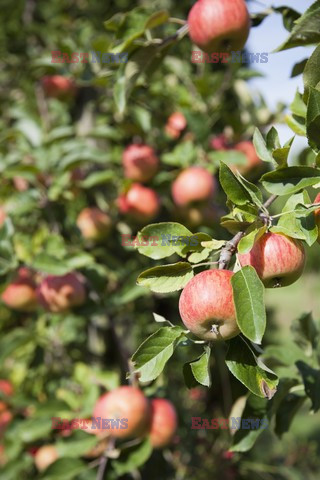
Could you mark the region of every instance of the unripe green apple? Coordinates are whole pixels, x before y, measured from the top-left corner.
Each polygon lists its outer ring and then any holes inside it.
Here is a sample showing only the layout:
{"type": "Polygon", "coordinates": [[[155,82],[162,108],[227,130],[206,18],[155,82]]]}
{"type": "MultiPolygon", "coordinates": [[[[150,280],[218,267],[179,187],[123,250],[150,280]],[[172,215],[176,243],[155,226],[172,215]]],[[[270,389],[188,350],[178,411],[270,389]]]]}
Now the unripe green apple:
{"type": "Polygon", "coordinates": [[[249,265],[253,266],[256,270],[265,287],[269,288],[278,287],[282,287],[290,285],[299,279],[304,269],[305,261],[305,250],[303,244],[299,241],[282,234],[268,232],[263,235],[255,244],[249,253],[237,255],[242,267],[249,265]]]}
{"type": "Polygon", "coordinates": [[[215,53],[237,51],[242,50],[247,40],[250,29],[250,19],[245,0],[198,0],[191,9],[188,18],[189,34],[192,41],[205,52],[210,53],[215,53]]]}
{"type": "Polygon", "coordinates": [[[56,276],[50,275],[43,279],[37,290],[37,295],[39,302],[46,310],[57,313],[66,311],[74,307],[82,305],[86,300],[86,292],[83,280],[80,276],[74,273],[69,273],[61,276],[56,276]]]}
{"type": "MultiPolygon", "coordinates": [[[[110,422],[110,428],[106,430],[115,438],[130,438],[139,437],[145,435],[149,427],[151,408],[148,400],[140,389],[130,386],[122,386],[101,396],[96,403],[93,414],[96,420],[100,416],[101,420],[122,420],[118,425],[114,425],[110,422]]],[[[100,433],[104,433],[103,428],[100,433]]]]}
{"type": "Polygon", "coordinates": [[[163,448],[170,444],[175,433],[177,428],[177,416],[176,411],[172,403],[165,399],[161,398],[156,398],[151,401],[151,416],[150,437],[151,443],[154,448],[163,448]]]}
{"type": "Polygon", "coordinates": [[[208,270],[194,276],[187,284],[182,292],[179,302],[179,309],[182,320],[185,325],[195,336],[206,341],[227,340],[234,337],[240,333],[236,320],[236,316],[232,290],[231,279],[233,272],[226,270],[208,270]]]}
{"type": "Polygon", "coordinates": [[[176,205],[181,206],[186,206],[194,202],[206,201],[212,198],[216,190],[216,182],[213,175],[203,167],[194,166],[186,169],[181,172],[173,183],[172,186],[172,196],[176,205]]]}
{"type": "Polygon", "coordinates": [[[152,179],[156,173],[158,169],[159,160],[158,159],[153,148],[147,145],[139,144],[131,144],[124,150],[122,160],[125,176],[130,179],[134,181],[143,183],[148,181],[152,179]]]}
{"type": "Polygon", "coordinates": [[[109,235],[112,225],[111,219],[106,213],[95,207],[89,207],[82,210],[79,215],[76,222],[79,229],[82,235],[85,239],[95,241],[99,241],[105,239],[109,235]]]}

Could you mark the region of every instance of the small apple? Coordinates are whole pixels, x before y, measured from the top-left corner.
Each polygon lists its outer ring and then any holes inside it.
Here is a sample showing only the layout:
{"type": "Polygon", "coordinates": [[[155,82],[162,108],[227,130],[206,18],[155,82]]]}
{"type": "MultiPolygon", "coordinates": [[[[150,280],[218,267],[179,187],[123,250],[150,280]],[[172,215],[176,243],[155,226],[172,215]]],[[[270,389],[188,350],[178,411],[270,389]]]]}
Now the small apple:
{"type": "MultiPolygon", "coordinates": [[[[315,214],[316,222],[318,229],[318,243],[320,243],[320,208],[315,211],[315,214]]],[[[320,203],[320,193],[318,193],[314,201],[315,205],[317,203],[320,203]]]]}
{"type": "Polygon", "coordinates": [[[216,182],[214,176],[204,168],[196,166],[185,169],[181,172],[173,183],[172,186],[172,196],[176,205],[181,206],[186,206],[193,202],[205,201],[211,199],[216,190],[216,182]]]}
{"type": "Polygon", "coordinates": [[[37,295],[39,303],[47,310],[53,312],[64,312],[74,307],[82,305],[86,300],[86,292],[83,280],[75,273],[70,273],[60,276],[56,276],[50,275],[43,279],[37,290],[37,295]]]}
{"type": "Polygon", "coordinates": [[[94,207],[89,207],[82,210],[79,215],[76,222],[78,227],[81,232],[82,236],[86,239],[96,241],[102,240],[106,238],[109,234],[111,229],[112,223],[110,217],[105,213],[98,208],[94,207]]]}
{"type": "Polygon", "coordinates": [[[29,188],[29,182],[23,177],[19,176],[15,176],[14,178],[13,176],[13,184],[16,190],[20,192],[23,192],[28,190],[29,188]]]}
{"type": "Polygon", "coordinates": [[[41,80],[41,84],[44,91],[47,97],[57,98],[62,99],[66,99],[74,96],[77,89],[74,80],[70,78],[59,75],[54,75],[50,76],[44,76],[41,80]]]}
{"type": "Polygon", "coordinates": [[[4,379],[0,379],[0,392],[7,396],[12,396],[14,391],[13,388],[13,387],[10,381],[4,379]]]}
{"type": "Polygon", "coordinates": [[[119,210],[122,214],[126,214],[138,222],[146,222],[156,217],[160,209],[160,201],[156,193],[153,189],[149,188],[135,182],[125,194],[120,195],[117,202],[119,210]]]}
{"type": "Polygon", "coordinates": [[[211,148],[215,150],[227,150],[228,148],[228,143],[226,138],[224,134],[219,134],[221,135],[216,136],[211,139],[210,144],[211,148]]]}
{"type": "Polygon", "coordinates": [[[174,139],[175,139],[179,138],[181,134],[185,129],[187,125],[187,121],[184,115],[180,112],[175,112],[168,118],[165,130],[168,136],[174,139]]]}
{"type": "Polygon", "coordinates": [[[250,29],[250,19],[245,0],[198,0],[191,9],[188,16],[189,34],[192,41],[205,52],[210,53],[215,53],[237,51],[241,51],[247,40],[250,29]]]}
{"type": "Polygon", "coordinates": [[[54,445],[44,445],[38,449],[34,457],[35,464],[38,470],[41,472],[47,469],[50,465],[56,461],[59,457],[57,449],[54,445]]]}
{"type": "MultiPolygon", "coordinates": [[[[146,432],[148,428],[150,420],[150,405],[148,400],[140,389],[130,386],[122,386],[101,396],[96,403],[94,408],[93,417],[96,419],[100,417],[102,423],[103,419],[111,421],[109,422],[110,428],[106,430],[115,438],[129,438],[143,436],[146,432]],[[112,425],[112,421],[119,419],[118,425],[112,425]]],[[[100,433],[104,433],[103,428],[100,433]]]]}
{"type": "Polygon", "coordinates": [[[123,167],[124,169],[125,177],[130,179],[136,182],[140,182],[142,183],[147,182],[153,178],[157,171],[159,162],[158,158],[155,153],[154,149],[147,145],[139,144],[131,144],[124,150],[122,160],[123,167]]]}
{"type": "Polygon", "coordinates": [[[226,270],[208,270],[198,274],[189,281],[183,290],[179,302],[179,309],[182,320],[186,327],[197,337],[207,341],[223,340],[227,340],[241,333],[236,322],[236,317],[231,280],[233,272],[226,270]]]}
{"type": "Polygon", "coordinates": [[[268,232],[263,235],[255,244],[249,253],[237,255],[242,267],[249,265],[253,266],[256,270],[265,287],[269,288],[276,287],[282,287],[290,285],[299,279],[304,269],[305,261],[305,252],[303,244],[299,241],[282,234],[268,232]]]}
{"type": "Polygon", "coordinates": [[[8,307],[15,310],[20,311],[34,311],[37,305],[36,286],[33,273],[26,268],[22,267],[18,271],[17,277],[10,283],[2,293],[1,298],[4,304],[8,307]]]}
{"type": "Polygon", "coordinates": [[[151,443],[154,448],[161,448],[165,447],[170,444],[175,433],[177,428],[177,416],[176,411],[172,403],[165,399],[161,398],[156,398],[151,401],[151,416],[150,439],[151,443]]]}

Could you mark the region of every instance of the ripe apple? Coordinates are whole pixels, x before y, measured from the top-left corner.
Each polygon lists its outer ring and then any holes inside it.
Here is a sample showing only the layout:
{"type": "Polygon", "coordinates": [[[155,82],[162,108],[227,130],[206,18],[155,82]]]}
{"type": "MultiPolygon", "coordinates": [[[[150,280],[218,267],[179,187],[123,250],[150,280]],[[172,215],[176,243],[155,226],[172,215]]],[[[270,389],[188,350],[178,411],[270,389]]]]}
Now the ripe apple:
{"type": "Polygon", "coordinates": [[[96,241],[102,240],[106,238],[110,232],[112,224],[110,217],[105,213],[98,208],[94,207],[89,207],[91,208],[86,208],[81,211],[77,219],[77,225],[81,232],[82,236],[86,239],[96,241]]]}
{"type": "Polygon", "coordinates": [[[120,428],[125,425],[124,420],[118,427],[110,422],[110,429],[106,430],[115,438],[127,438],[138,437],[144,435],[148,429],[150,420],[150,405],[148,400],[140,389],[130,386],[122,386],[101,396],[96,403],[94,408],[93,417],[97,418],[101,417],[101,423],[103,419],[116,420],[126,419],[127,428],[120,428]]]}
{"type": "Polygon", "coordinates": [[[53,75],[51,76],[44,76],[41,80],[41,84],[44,91],[47,97],[57,98],[62,99],[66,99],[74,96],[76,92],[76,86],[74,80],[70,78],[59,75],[53,75]]]}
{"type": "Polygon", "coordinates": [[[122,194],[118,199],[118,207],[120,212],[128,215],[138,222],[146,222],[154,218],[159,213],[160,207],[160,201],[156,193],[153,189],[149,188],[135,182],[129,189],[126,194],[122,194]]]}
{"type": "Polygon", "coordinates": [[[151,401],[151,415],[150,438],[151,443],[154,448],[161,448],[165,447],[170,444],[177,428],[177,416],[176,411],[172,403],[165,399],[161,398],[156,398],[151,401]]]}
{"type": "Polygon", "coordinates": [[[211,148],[215,150],[226,150],[228,149],[228,145],[227,140],[224,134],[219,134],[221,135],[216,136],[211,139],[210,144],[211,148]]]}
{"type": "Polygon", "coordinates": [[[262,167],[263,163],[260,159],[257,154],[254,146],[251,141],[243,141],[234,146],[234,150],[244,153],[247,159],[247,163],[244,165],[234,166],[239,172],[241,174],[245,176],[250,172],[258,168],[262,167]]]}
{"type": "MultiPolygon", "coordinates": [[[[315,211],[316,223],[318,227],[318,241],[320,244],[320,207],[319,209],[315,211]]],[[[314,201],[315,205],[317,203],[320,203],[320,193],[318,193],[314,201]]]]}
{"type": "Polygon", "coordinates": [[[147,145],[139,144],[131,144],[124,150],[122,160],[123,167],[124,169],[125,177],[130,179],[134,181],[143,183],[148,181],[152,179],[156,173],[158,169],[159,160],[155,153],[154,149],[147,145]]]}
{"type": "Polygon", "coordinates": [[[34,311],[37,305],[36,286],[33,273],[26,268],[22,267],[18,271],[17,277],[10,283],[2,293],[1,298],[7,307],[11,308],[18,311],[34,311]]]}
{"type": "Polygon", "coordinates": [[[82,278],[75,273],[69,273],[62,276],[56,276],[50,275],[43,279],[37,290],[37,295],[39,303],[47,310],[53,312],[64,312],[74,307],[82,305],[86,299],[86,291],[82,278]]]}
{"type": "Polygon", "coordinates": [[[165,130],[168,136],[175,139],[179,138],[181,134],[185,129],[187,125],[187,121],[184,115],[180,112],[175,112],[168,118],[165,130]]]}
{"type": "Polygon", "coordinates": [[[194,276],[187,284],[182,292],[179,302],[179,307],[180,315],[184,324],[194,335],[206,341],[225,340],[235,337],[240,331],[236,322],[236,317],[231,280],[233,272],[226,270],[208,270],[194,276]]]}
{"type": "Polygon", "coordinates": [[[58,453],[57,448],[53,445],[44,445],[38,449],[34,457],[35,464],[38,470],[41,472],[45,470],[53,463],[57,460],[59,456],[58,453]]]}
{"type": "Polygon", "coordinates": [[[29,182],[23,177],[19,176],[15,176],[14,178],[13,176],[13,184],[16,190],[20,192],[23,192],[28,190],[29,188],[29,182]]]}
{"type": "Polygon", "coordinates": [[[210,199],[214,194],[216,190],[216,182],[214,176],[204,168],[195,166],[186,169],[181,172],[173,183],[172,186],[172,196],[176,205],[181,206],[186,206],[193,202],[205,201],[210,199]]]}
{"type": "Polygon", "coordinates": [[[248,37],[250,29],[250,19],[246,4],[244,0],[198,0],[191,9],[188,16],[189,34],[192,41],[205,52],[210,53],[215,53],[237,51],[242,50],[248,37]]]}
{"type": "Polygon", "coordinates": [[[268,232],[261,237],[255,244],[249,253],[245,254],[239,254],[238,258],[242,266],[250,265],[254,267],[263,283],[267,288],[288,286],[295,282],[301,275],[303,271],[305,263],[305,252],[303,244],[299,241],[282,234],[268,232]]]}
{"type": "Polygon", "coordinates": [[[0,392],[7,396],[12,396],[13,394],[13,387],[10,381],[4,379],[0,379],[0,392]]]}

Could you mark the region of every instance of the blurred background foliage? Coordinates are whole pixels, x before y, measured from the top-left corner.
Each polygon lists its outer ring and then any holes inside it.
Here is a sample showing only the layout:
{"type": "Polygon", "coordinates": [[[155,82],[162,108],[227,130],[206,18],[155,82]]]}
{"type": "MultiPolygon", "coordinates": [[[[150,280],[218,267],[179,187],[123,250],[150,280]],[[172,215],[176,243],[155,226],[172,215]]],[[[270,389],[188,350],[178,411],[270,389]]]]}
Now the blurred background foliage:
{"type": "MultiPolygon", "coordinates": [[[[88,302],[71,313],[63,314],[16,312],[0,304],[0,355],[1,377],[10,379],[16,393],[9,399],[13,419],[2,438],[5,454],[0,476],[4,480],[28,478],[93,479],[97,478],[96,463],[85,455],[98,440],[78,431],[66,438],[51,428],[51,417],[89,417],[100,393],[125,383],[122,352],[130,356],[146,336],[157,329],[151,312],[163,315],[176,325],[180,323],[176,293],[168,296],[155,295],[135,284],[138,275],[150,262],[131,248],[121,246],[121,234],[135,234],[142,225],[119,213],[117,197],[130,186],[123,174],[121,159],[124,148],[132,142],[144,142],[154,147],[161,161],[160,171],[149,184],[161,197],[161,211],[155,221],[189,221],[177,212],[170,195],[170,187],[180,169],[197,163],[216,173],[221,155],[210,148],[211,138],[225,132],[231,143],[251,139],[255,128],[266,129],[281,119],[283,111],[270,112],[261,95],[253,99],[250,89],[250,78],[260,75],[251,65],[196,65],[191,63],[191,45],[189,40],[155,45],[154,39],[170,38],[180,26],[174,19],[186,19],[192,1],[141,1],[134,10],[130,1],[60,0],[52,2],[25,0],[2,0],[0,20],[0,200],[9,218],[0,233],[0,270],[2,290],[8,285],[21,265],[31,267],[40,274],[62,275],[72,270],[80,271],[86,279],[89,293],[88,302]],[[76,223],[78,215],[86,206],[97,206],[112,217],[112,231],[107,240],[99,244],[91,243],[82,238],[76,223]],[[51,64],[52,50],[67,52],[129,52],[129,63],[117,65],[92,63],[51,64]],[[43,76],[54,74],[73,77],[77,86],[76,96],[65,100],[45,97],[40,81],[43,76]],[[63,461],[55,470],[38,477],[32,454],[34,448],[48,443],[57,445],[63,461]],[[175,111],[183,112],[187,120],[187,129],[179,139],[169,138],[165,131],[166,120],[175,111]],[[162,13],[151,30],[145,26],[157,11],[170,11],[170,22],[162,13]]],[[[319,469],[320,425],[319,416],[310,417],[308,399],[295,418],[290,433],[286,433],[293,409],[285,408],[278,422],[279,438],[269,431],[263,433],[252,450],[246,453],[229,453],[230,434],[223,430],[191,430],[191,417],[216,418],[229,416],[232,402],[247,393],[246,388],[229,375],[221,358],[223,351],[216,349],[212,364],[213,388],[198,387],[189,390],[185,387],[180,366],[200,352],[179,348],[163,375],[145,388],[146,394],[168,397],[178,409],[179,427],[172,448],[154,452],[145,464],[141,455],[109,464],[105,478],[180,479],[185,478],[266,479],[317,479],[319,469]]],[[[315,245],[305,276],[290,289],[268,292],[269,327],[264,346],[276,342],[276,352],[265,350],[270,359],[285,357],[279,368],[293,368],[300,355],[293,343],[292,322],[301,314],[312,310],[319,319],[319,256],[315,245]]],[[[224,240],[228,234],[218,224],[219,217],[226,211],[225,198],[221,190],[210,208],[218,221],[209,223],[202,219],[195,227],[224,240]]]]}

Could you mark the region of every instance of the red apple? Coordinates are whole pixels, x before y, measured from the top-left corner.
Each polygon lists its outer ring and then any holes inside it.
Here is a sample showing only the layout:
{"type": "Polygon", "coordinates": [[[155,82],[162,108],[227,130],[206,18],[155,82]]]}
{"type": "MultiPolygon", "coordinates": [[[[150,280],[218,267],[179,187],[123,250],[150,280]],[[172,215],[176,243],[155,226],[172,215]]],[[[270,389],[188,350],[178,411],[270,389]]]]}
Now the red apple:
{"type": "Polygon", "coordinates": [[[165,447],[170,444],[177,428],[177,416],[176,411],[172,403],[165,399],[161,398],[156,398],[151,401],[151,408],[152,412],[151,417],[150,438],[152,446],[155,448],[161,448],[165,447]]]}
{"type": "Polygon", "coordinates": [[[29,182],[23,177],[19,176],[15,176],[14,178],[13,176],[13,184],[16,190],[20,192],[23,192],[28,190],[29,188],[29,182]]]}
{"type": "Polygon", "coordinates": [[[50,76],[44,76],[41,80],[41,84],[46,96],[56,98],[62,99],[66,99],[74,96],[76,92],[76,86],[74,80],[70,78],[59,75],[54,75],[50,76]]]}
{"type": "Polygon", "coordinates": [[[189,34],[192,41],[205,52],[210,53],[215,53],[237,51],[242,50],[247,40],[250,29],[250,19],[246,4],[244,0],[198,0],[192,8],[188,16],[189,34]]]}
{"type": "MultiPolygon", "coordinates": [[[[93,416],[96,419],[100,417],[102,422],[103,419],[108,420],[115,420],[119,419],[118,425],[113,425],[109,421],[110,429],[106,429],[114,438],[129,438],[142,436],[147,432],[150,421],[150,405],[148,400],[140,389],[130,386],[122,386],[114,390],[105,394],[98,399],[94,408],[93,416]]],[[[101,433],[105,432],[102,428],[101,433]]]]}
{"type": "Polygon", "coordinates": [[[160,201],[156,193],[153,189],[149,188],[135,182],[130,188],[126,194],[121,195],[118,199],[118,207],[120,212],[128,215],[138,222],[146,222],[151,220],[159,213],[160,207],[160,201]]]}
{"type": "Polygon", "coordinates": [[[179,307],[180,315],[184,324],[193,334],[206,341],[225,340],[237,336],[240,332],[236,322],[236,317],[231,280],[233,272],[226,270],[208,270],[194,276],[187,284],[182,292],[179,302],[179,307]]]}
{"type": "Polygon", "coordinates": [[[227,140],[224,134],[221,134],[211,139],[210,144],[211,148],[215,150],[226,150],[228,149],[228,145],[227,140]]]}
{"type": "Polygon", "coordinates": [[[159,160],[155,153],[154,149],[147,145],[137,144],[132,144],[125,149],[123,153],[122,161],[126,178],[128,178],[134,181],[143,183],[148,181],[152,179],[156,173],[158,169],[159,160]]]}
{"type": "Polygon", "coordinates": [[[46,310],[53,312],[64,312],[74,307],[82,305],[86,300],[86,292],[84,283],[78,275],[74,273],[69,273],[62,276],[56,276],[50,275],[43,279],[37,290],[37,294],[39,302],[46,310]]]}
{"type": "Polygon", "coordinates": [[[214,176],[204,168],[195,166],[196,167],[190,167],[182,171],[175,180],[172,185],[172,196],[176,205],[181,206],[186,206],[193,202],[205,201],[211,199],[216,189],[216,182],[214,176]]]}
{"type": "Polygon", "coordinates": [[[17,275],[16,279],[11,282],[2,293],[1,298],[7,307],[11,308],[18,311],[34,311],[37,305],[36,286],[34,279],[34,276],[32,272],[26,268],[20,268],[17,275]]]}
{"type": "Polygon", "coordinates": [[[13,387],[10,381],[4,379],[0,379],[0,392],[7,396],[12,396],[13,394],[13,387]]]}
{"type": "Polygon", "coordinates": [[[54,445],[46,445],[41,447],[37,450],[37,451],[34,457],[35,464],[38,470],[41,472],[47,469],[50,465],[56,461],[59,457],[57,449],[54,445]]]}
{"type": "Polygon", "coordinates": [[[186,129],[187,123],[185,116],[180,112],[175,112],[169,117],[166,125],[165,130],[169,137],[176,139],[180,137],[181,133],[186,129]]]}
{"type": "Polygon", "coordinates": [[[112,224],[110,217],[105,213],[98,208],[94,207],[86,208],[82,210],[77,219],[77,225],[85,239],[96,241],[102,240],[106,238],[110,232],[112,224]]]}
{"type": "MultiPolygon", "coordinates": [[[[319,209],[315,211],[316,223],[318,227],[318,241],[320,244],[320,207],[319,209]]],[[[315,205],[317,203],[320,203],[320,193],[318,193],[314,201],[315,205]]]]}
{"type": "Polygon", "coordinates": [[[249,253],[245,254],[239,254],[238,258],[242,266],[251,265],[256,269],[257,273],[265,286],[269,288],[274,287],[282,287],[290,285],[296,281],[301,275],[303,271],[305,263],[305,252],[303,244],[299,241],[286,236],[286,235],[268,232],[261,237],[255,244],[249,253]]]}

